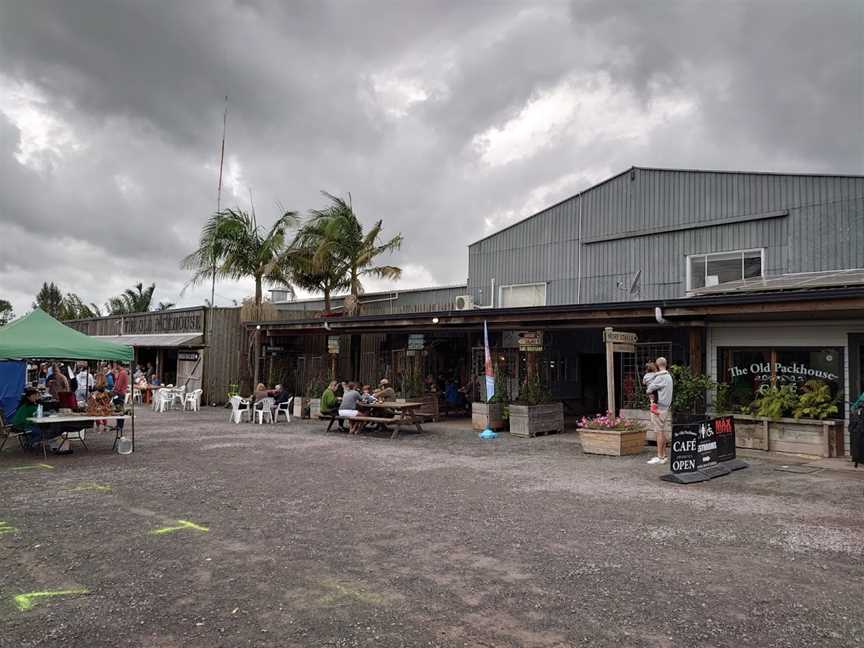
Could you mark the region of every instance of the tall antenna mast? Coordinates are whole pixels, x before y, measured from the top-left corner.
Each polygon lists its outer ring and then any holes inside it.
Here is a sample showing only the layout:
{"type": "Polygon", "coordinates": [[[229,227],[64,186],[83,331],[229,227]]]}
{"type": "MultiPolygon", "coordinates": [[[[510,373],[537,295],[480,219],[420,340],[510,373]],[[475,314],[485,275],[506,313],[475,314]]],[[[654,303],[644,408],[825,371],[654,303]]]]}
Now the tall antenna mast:
{"type": "MultiPolygon", "coordinates": [[[[228,98],[226,94],[225,99],[225,106],[223,116],[223,131],[221,145],[219,173],[217,193],[217,215],[221,210],[221,199],[224,161],[225,143],[227,126],[228,98]]],[[[212,268],[211,297],[210,303],[211,307],[215,307],[215,291],[216,269],[216,260],[214,256],[212,268]]]]}

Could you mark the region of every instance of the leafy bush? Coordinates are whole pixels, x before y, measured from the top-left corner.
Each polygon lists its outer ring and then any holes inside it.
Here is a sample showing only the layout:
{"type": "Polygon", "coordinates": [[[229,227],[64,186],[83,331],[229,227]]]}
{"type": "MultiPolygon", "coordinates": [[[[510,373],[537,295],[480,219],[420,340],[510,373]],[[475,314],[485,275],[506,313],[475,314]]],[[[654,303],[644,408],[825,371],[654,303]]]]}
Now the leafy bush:
{"type": "Polygon", "coordinates": [[[732,412],[732,390],[731,386],[725,383],[718,383],[715,388],[714,409],[717,414],[726,414],[732,412]]]}
{"type": "Polygon", "coordinates": [[[592,418],[582,417],[578,424],[580,428],[600,430],[633,431],[644,431],[644,424],[640,421],[617,417],[610,413],[603,415],[599,414],[592,418]]]}
{"type": "Polygon", "coordinates": [[[506,363],[500,363],[495,368],[495,373],[494,394],[489,403],[502,403],[506,405],[510,402],[509,385],[509,375],[507,369],[506,363]]]}
{"type": "Polygon", "coordinates": [[[689,367],[681,365],[672,365],[669,370],[674,382],[672,411],[677,413],[694,414],[701,414],[705,412],[706,406],[706,393],[716,388],[717,384],[704,374],[694,374],[689,367]]]}
{"type": "Polygon", "coordinates": [[[553,402],[552,394],[536,371],[533,376],[527,379],[522,386],[515,404],[531,406],[553,402]]]}
{"type": "Polygon", "coordinates": [[[749,406],[742,408],[745,413],[752,414],[757,416],[775,419],[781,418],[791,412],[798,404],[798,397],[791,385],[784,385],[779,388],[775,386],[770,387],[762,392],[749,406]]]}
{"type": "Polygon", "coordinates": [[[793,410],[794,419],[807,418],[821,420],[838,413],[838,408],[832,397],[829,385],[822,381],[813,379],[806,382],[803,391],[798,397],[798,401],[793,410]]]}

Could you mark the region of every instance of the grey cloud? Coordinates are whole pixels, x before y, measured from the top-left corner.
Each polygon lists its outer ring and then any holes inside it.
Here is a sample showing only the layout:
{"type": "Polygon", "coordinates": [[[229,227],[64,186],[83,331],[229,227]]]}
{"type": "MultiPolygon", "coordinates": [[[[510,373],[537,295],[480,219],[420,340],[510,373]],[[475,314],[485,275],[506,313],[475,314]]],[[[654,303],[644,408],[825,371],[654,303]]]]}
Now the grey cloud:
{"type": "MultiPolygon", "coordinates": [[[[216,174],[224,95],[229,94],[228,154],[241,170],[236,196],[228,185],[223,202],[247,207],[250,186],[260,221],[270,221],[282,207],[303,210],[323,204],[319,190],[352,194],[360,217],[384,220],[387,233],[403,232],[407,243],[393,261],[423,266],[441,283],[464,281],[467,265],[466,243],[485,234],[485,219],[502,214],[519,216],[533,190],[550,185],[549,203],[581,189],[600,173],[641,165],[862,172],[864,163],[859,132],[862,114],[862,11],[859,3],[656,3],[322,2],[232,1],[136,2],[132,0],[69,2],[35,0],[0,5],[0,76],[36,86],[79,140],[81,149],[63,153],[42,171],[22,166],[15,159],[20,133],[2,114],[5,98],[0,96],[0,220],[15,252],[0,258],[0,294],[29,295],[58,272],[74,277],[81,264],[101,263],[110,268],[111,280],[68,285],[87,300],[102,300],[123,286],[156,280],[159,299],[174,299],[186,279],[177,262],[194,244],[199,226],[215,208],[216,174]],[[485,167],[472,147],[472,137],[516,117],[528,101],[569,78],[608,75],[614,88],[646,109],[671,95],[686,97],[695,107],[694,115],[654,125],[636,138],[556,136],[530,156],[496,167],[485,167]],[[419,83],[429,95],[394,117],[376,94],[375,79],[419,83]],[[74,258],[91,249],[98,260],[74,258]]],[[[226,284],[218,289],[224,300],[248,294],[250,286],[226,284]]],[[[208,290],[188,292],[184,304],[201,300],[208,290]]],[[[19,311],[33,298],[14,297],[19,311]]]]}

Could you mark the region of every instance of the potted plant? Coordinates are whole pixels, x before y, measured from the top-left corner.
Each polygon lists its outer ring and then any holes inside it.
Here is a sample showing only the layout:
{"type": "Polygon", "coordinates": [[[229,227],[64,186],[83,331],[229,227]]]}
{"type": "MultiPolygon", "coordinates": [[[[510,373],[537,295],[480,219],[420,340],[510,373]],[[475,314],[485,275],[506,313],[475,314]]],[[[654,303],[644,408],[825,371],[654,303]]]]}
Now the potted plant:
{"type": "Polygon", "coordinates": [[[715,389],[717,385],[711,378],[704,374],[694,373],[688,366],[680,365],[672,365],[669,370],[673,380],[673,398],[671,406],[673,424],[686,424],[696,421],[701,421],[707,417],[706,394],[715,389]]]}
{"type": "Polygon", "coordinates": [[[504,365],[498,365],[495,377],[495,391],[493,396],[489,401],[472,402],[472,426],[474,430],[481,431],[485,429],[498,430],[504,430],[509,401],[508,378],[504,365]]]}
{"type": "Polygon", "coordinates": [[[549,391],[538,374],[535,373],[526,380],[521,389],[517,400],[509,406],[509,417],[510,433],[517,436],[533,437],[538,434],[554,432],[563,432],[564,428],[563,406],[562,402],[554,402],[549,391]]]}
{"type": "Polygon", "coordinates": [[[298,418],[317,418],[320,413],[320,397],[326,387],[322,376],[315,376],[306,384],[305,395],[301,396],[296,396],[294,400],[294,416],[298,418]]]}
{"type": "Polygon", "coordinates": [[[645,443],[646,434],[644,424],[640,421],[617,417],[612,414],[608,413],[604,415],[598,415],[592,418],[583,417],[579,422],[580,436],[583,452],[590,454],[596,454],[616,456],[639,454],[645,443]]]}

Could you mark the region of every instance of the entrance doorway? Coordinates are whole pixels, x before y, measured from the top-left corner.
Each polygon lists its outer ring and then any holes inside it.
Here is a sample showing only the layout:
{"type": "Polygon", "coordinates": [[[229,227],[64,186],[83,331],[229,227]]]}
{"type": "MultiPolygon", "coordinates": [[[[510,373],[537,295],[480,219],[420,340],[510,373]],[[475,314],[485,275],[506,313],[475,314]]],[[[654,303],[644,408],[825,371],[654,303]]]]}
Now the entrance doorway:
{"type": "Polygon", "coordinates": [[[853,403],[864,390],[864,333],[848,334],[849,372],[849,404],[853,403]]]}

